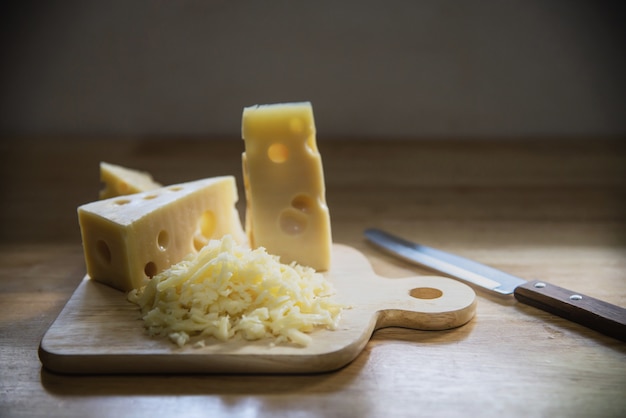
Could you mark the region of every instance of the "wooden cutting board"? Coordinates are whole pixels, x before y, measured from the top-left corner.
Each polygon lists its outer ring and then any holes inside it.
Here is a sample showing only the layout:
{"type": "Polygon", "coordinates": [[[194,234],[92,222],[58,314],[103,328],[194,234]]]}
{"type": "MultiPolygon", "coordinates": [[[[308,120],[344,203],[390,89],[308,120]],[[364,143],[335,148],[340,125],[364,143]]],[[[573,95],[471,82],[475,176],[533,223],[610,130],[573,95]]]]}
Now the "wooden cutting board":
{"type": "Polygon", "coordinates": [[[313,340],[307,348],[288,344],[272,345],[271,340],[248,341],[233,339],[227,342],[205,339],[206,347],[198,348],[188,345],[180,348],[165,338],[148,336],[139,317],[138,307],[128,301],[123,293],[85,277],[62,311],[43,337],[39,349],[39,356],[43,365],[51,371],[76,374],[145,373],[294,373],[323,372],[338,369],[352,361],[362,350],[376,329],[393,326],[425,330],[442,330],[458,327],[468,322],[475,315],[476,299],[474,291],[467,285],[445,277],[428,276],[394,279],[380,277],[374,273],[368,260],[363,254],[349,246],[334,243],[332,268],[324,275],[334,283],[337,292],[336,301],[351,307],[343,311],[338,330],[319,329],[312,333],[313,340]]]}

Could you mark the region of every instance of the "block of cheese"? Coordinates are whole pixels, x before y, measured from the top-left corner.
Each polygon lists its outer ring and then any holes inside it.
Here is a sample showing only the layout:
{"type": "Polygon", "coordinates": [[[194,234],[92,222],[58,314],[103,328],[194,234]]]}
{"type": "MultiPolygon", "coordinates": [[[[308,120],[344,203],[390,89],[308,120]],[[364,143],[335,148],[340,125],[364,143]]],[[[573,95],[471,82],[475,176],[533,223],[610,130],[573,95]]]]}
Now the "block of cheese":
{"type": "Polygon", "coordinates": [[[152,190],[162,187],[160,183],[154,181],[151,175],[148,173],[104,162],[100,162],[100,178],[104,185],[104,189],[100,191],[99,198],[104,199],[152,190]]]}
{"type": "Polygon", "coordinates": [[[244,108],[242,118],[242,134],[245,144],[245,151],[242,156],[244,182],[246,199],[246,230],[251,248],[264,247],[269,253],[278,255],[283,263],[295,262],[322,271],[330,267],[332,242],[330,217],[325,197],[325,184],[321,156],[316,145],[316,132],[311,102],[302,102],[253,106],[244,108]]]}
{"type": "Polygon", "coordinates": [[[183,259],[186,255],[198,251],[212,239],[218,239],[229,233],[237,242],[246,243],[246,237],[235,206],[238,198],[234,176],[222,176],[169,186],[146,192],[96,201],[78,207],[78,214],[88,275],[93,279],[123,291],[128,291],[144,285],[146,280],[183,259]]]}

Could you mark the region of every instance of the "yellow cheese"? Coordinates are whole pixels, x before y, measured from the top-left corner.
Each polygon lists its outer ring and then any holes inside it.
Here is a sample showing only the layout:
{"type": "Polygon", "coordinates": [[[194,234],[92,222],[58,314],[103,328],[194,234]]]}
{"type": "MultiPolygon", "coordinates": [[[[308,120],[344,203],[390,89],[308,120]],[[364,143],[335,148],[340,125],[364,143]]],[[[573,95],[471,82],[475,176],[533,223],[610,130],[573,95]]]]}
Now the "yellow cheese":
{"type": "Polygon", "coordinates": [[[147,191],[154,190],[163,186],[159,183],[154,181],[151,175],[148,173],[104,162],[100,162],[100,177],[106,188],[100,191],[99,198],[103,199],[147,191]]]}
{"type": "MultiPolygon", "coordinates": [[[[218,240],[212,240],[196,254],[191,254],[181,261],[157,275],[145,286],[129,292],[128,299],[140,306],[145,326],[150,335],[166,336],[181,347],[189,342],[192,337],[214,337],[222,341],[235,337],[240,337],[247,340],[271,339],[273,343],[288,342],[303,346],[308,345],[311,340],[309,333],[319,327],[336,329],[342,307],[332,301],[333,287],[329,281],[311,268],[293,264],[289,265],[281,264],[276,256],[270,255],[262,248],[253,250],[235,243],[229,234],[218,240]]],[[[199,340],[193,345],[202,347],[205,341],[199,340]]]]}
{"type": "Polygon", "coordinates": [[[123,291],[127,291],[143,285],[147,279],[178,262],[188,254],[199,250],[211,239],[231,234],[240,242],[245,242],[246,238],[235,205],[238,199],[235,179],[231,176],[222,176],[174,185],[146,192],[98,201],[83,205],[78,208],[78,214],[88,275],[93,279],[123,291]]]}
{"type": "Polygon", "coordinates": [[[246,212],[246,230],[251,247],[265,247],[269,253],[278,255],[283,263],[295,261],[318,270],[327,270],[330,266],[332,241],[329,211],[325,199],[325,185],[321,157],[316,144],[316,133],[311,102],[255,106],[244,108],[242,119],[242,136],[245,142],[245,151],[242,157],[245,191],[247,203],[246,212]]]}

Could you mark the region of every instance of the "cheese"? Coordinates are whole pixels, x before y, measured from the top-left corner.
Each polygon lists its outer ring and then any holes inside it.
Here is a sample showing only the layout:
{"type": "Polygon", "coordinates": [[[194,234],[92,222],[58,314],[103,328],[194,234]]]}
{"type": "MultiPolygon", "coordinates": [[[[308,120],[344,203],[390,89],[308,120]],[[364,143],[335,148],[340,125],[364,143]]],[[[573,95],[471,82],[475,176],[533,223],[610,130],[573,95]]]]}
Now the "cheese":
{"type": "Polygon", "coordinates": [[[271,253],[280,256],[281,261],[288,263],[294,261],[321,271],[330,268],[332,243],[330,217],[325,198],[325,185],[321,157],[316,144],[316,134],[311,103],[303,102],[246,107],[243,111],[242,122],[242,136],[245,142],[245,151],[242,156],[243,173],[246,199],[246,232],[252,249],[261,246],[271,253]]]}
{"type": "MultiPolygon", "coordinates": [[[[145,287],[129,292],[128,299],[140,306],[145,326],[151,336],[165,336],[181,347],[195,338],[214,337],[222,341],[237,337],[247,340],[270,339],[275,343],[287,342],[302,346],[308,345],[312,339],[309,333],[320,327],[336,329],[342,307],[332,301],[333,288],[331,283],[321,274],[308,267],[301,266],[294,263],[290,265],[281,264],[276,256],[269,255],[264,248],[251,249],[236,244],[229,234],[218,240],[212,240],[196,254],[191,254],[183,260],[158,274],[145,287]]],[[[193,347],[204,347],[204,340],[194,342],[193,347]]]]}
{"type": "Polygon", "coordinates": [[[212,239],[231,234],[240,242],[245,242],[246,238],[235,205],[238,199],[235,179],[231,176],[222,176],[174,185],[146,192],[88,203],[77,208],[88,275],[93,279],[123,291],[128,291],[143,285],[144,281],[183,259],[187,254],[198,251],[212,239]]]}
{"type": "Polygon", "coordinates": [[[148,173],[104,162],[100,162],[100,179],[105,185],[104,189],[100,191],[99,198],[103,199],[153,190],[163,186],[159,183],[154,181],[151,175],[148,173]]]}

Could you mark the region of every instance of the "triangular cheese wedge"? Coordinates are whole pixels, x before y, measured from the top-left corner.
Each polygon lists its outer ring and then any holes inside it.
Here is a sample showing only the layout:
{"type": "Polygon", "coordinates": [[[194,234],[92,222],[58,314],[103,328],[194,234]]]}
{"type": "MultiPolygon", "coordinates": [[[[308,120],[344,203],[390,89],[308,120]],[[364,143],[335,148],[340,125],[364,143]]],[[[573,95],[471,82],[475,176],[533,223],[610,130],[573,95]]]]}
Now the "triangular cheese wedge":
{"type": "Polygon", "coordinates": [[[144,285],[146,280],[181,260],[187,255],[198,251],[212,239],[218,239],[229,233],[239,243],[245,243],[246,239],[236,207],[238,195],[234,176],[222,176],[173,185],[150,191],[92,202],[78,207],[78,215],[88,275],[93,279],[123,291],[127,291],[144,285]]]}
{"type": "Polygon", "coordinates": [[[153,190],[163,186],[159,183],[154,181],[152,177],[149,173],[112,164],[105,162],[100,162],[100,177],[106,188],[100,191],[99,198],[103,199],[153,190]]]}

